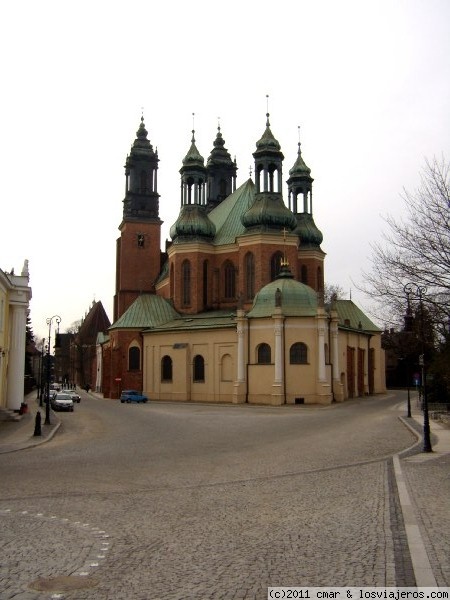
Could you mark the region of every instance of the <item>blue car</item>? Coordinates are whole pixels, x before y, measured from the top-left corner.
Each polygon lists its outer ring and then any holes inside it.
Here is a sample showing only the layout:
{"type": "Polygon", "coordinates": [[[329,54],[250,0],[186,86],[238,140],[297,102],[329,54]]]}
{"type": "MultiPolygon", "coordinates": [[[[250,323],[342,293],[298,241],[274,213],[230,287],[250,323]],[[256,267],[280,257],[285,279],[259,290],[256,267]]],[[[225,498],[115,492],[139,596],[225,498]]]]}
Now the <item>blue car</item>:
{"type": "Polygon", "coordinates": [[[140,403],[141,402],[145,403],[149,400],[146,396],[135,390],[124,390],[121,395],[120,400],[123,403],[128,402],[126,403],[136,402],[140,403]]]}

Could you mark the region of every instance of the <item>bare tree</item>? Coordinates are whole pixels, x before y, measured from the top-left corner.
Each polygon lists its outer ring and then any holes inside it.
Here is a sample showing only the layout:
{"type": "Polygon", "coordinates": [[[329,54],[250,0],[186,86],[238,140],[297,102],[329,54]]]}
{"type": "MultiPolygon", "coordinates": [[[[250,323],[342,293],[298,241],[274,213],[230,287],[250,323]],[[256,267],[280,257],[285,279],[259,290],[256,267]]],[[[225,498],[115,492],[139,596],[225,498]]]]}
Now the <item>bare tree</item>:
{"type": "Polygon", "coordinates": [[[82,320],[76,320],[78,321],[74,321],[66,330],[66,333],[77,334],[81,326],[82,322],[82,320]]]}
{"type": "Polygon", "coordinates": [[[450,165],[443,157],[439,162],[435,157],[431,162],[427,160],[421,174],[421,185],[412,193],[405,189],[402,197],[405,204],[405,217],[397,221],[391,215],[385,218],[388,228],[383,235],[383,242],[372,244],[372,270],[364,275],[366,283],[361,290],[370,295],[376,306],[377,316],[386,322],[398,324],[405,311],[405,300],[404,285],[411,282],[426,287],[426,292],[423,296],[423,301],[436,326],[443,331],[448,327],[450,311],[450,165]]]}
{"type": "Polygon", "coordinates": [[[343,299],[345,296],[345,292],[343,288],[338,284],[329,284],[325,283],[324,290],[324,300],[325,304],[330,304],[333,298],[338,299],[343,299]]]}

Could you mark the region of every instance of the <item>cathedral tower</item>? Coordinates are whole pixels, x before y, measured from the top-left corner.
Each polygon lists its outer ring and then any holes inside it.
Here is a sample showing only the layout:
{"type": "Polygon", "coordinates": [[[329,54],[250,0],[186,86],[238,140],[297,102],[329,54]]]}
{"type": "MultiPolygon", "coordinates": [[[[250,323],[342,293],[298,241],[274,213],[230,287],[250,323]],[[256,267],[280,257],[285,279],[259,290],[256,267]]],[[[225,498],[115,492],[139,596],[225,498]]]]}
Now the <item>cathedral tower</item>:
{"type": "Polygon", "coordinates": [[[236,178],[237,168],[236,161],[232,161],[230,155],[224,145],[225,143],[221,133],[220,124],[214,141],[213,148],[207,161],[207,211],[209,212],[236,189],[236,178]]]}
{"type": "Polygon", "coordinates": [[[308,285],[322,295],[324,290],[324,274],[323,269],[325,253],[319,248],[324,238],[321,232],[316,226],[313,218],[312,187],[313,180],[310,169],[304,161],[301,152],[301,145],[299,139],[297,159],[289,172],[288,187],[288,204],[295,216],[297,225],[293,232],[299,236],[299,246],[298,279],[303,283],[308,285]]]}
{"type": "Polygon", "coordinates": [[[116,291],[114,299],[114,322],[118,319],[141,293],[154,292],[154,283],[160,272],[161,264],[160,240],[162,222],[159,217],[159,195],[157,189],[158,156],[147,137],[143,115],[135,140],[126,161],[125,168],[126,182],[122,221],[119,227],[121,234],[117,241],[116,254],[116,291]]]}

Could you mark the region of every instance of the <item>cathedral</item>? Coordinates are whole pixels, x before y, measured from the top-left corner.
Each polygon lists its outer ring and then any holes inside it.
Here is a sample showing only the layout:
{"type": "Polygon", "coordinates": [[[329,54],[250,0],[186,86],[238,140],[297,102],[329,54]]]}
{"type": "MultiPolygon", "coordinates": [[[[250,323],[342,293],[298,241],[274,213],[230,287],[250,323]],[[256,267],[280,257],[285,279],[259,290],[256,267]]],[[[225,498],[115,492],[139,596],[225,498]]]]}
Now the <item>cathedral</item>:
{"type": "Polygon", "coordinates": [[[206,164],[196,145],[195,130],[181,165],[180,211],[170,230],[170,239],[162,252],[158,183],[158,154],[150,143],[143,116],[125,165],[125,198],[116,249],[116,276],[113,322],[101,344],[102,391],[105,397],[117,398],[123,389],[141,390],[153,401],[268,404],[324,404],[385,391],[385,369],[380,330],[352,301],[335,298],[325,301],[323,236],[313,220],[312,172],[303,159],[300,143],[287,180],[287,206],[283,199],[283,152],[271,129],[268,113],[265,128],[254,150],[254,177],[237,186],[237,166],[227,149],[219,126],[206,164]]]}

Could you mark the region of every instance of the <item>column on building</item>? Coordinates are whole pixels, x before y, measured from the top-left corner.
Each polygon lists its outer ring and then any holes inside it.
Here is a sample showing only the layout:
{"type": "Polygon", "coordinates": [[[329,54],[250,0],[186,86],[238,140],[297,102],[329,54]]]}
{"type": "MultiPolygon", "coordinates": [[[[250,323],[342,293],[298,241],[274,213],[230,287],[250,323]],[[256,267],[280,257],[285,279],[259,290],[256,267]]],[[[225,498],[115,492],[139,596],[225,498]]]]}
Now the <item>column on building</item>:
{"type": "Polygon", "coordinates": [[[10,342],[8,362],[7,397],[6,407],[15,411],[19,410],[24,399],[24,383],[25,361],[26,325],[26,305],[11,305],[10,309],[11,313],[10,330],[10,342]]]}
{"type": "Polygon", "coordinates": [[[277,397],[273,399],[275,404],[281,404],[285,403],[284,384],[284,379],[283,375],[284,371],[283,338],[284,330],[283,332],[284,319],[281,307],[277,306],[273,315],[274,323],[275,354],[274,359],[274,378],[272,396],[277,397]]]}
{"type": "Polygon", "coordinates": [[[325,334],[326,330],[325,323],[325,316],[319,313],[318,318],[318,377],[319,382],[325,382],[326,380],[325,353],[325,334]]]}
{"type": "Polygon", "coordinates": [[[246,377],[245,348],[245,337],[248,326],[247,320],[245,317],[245,311],[239,308],[237,311],[237,370],[233,393],[233,403],[242,403],[246,401],[247,385],[246,377]]]}

